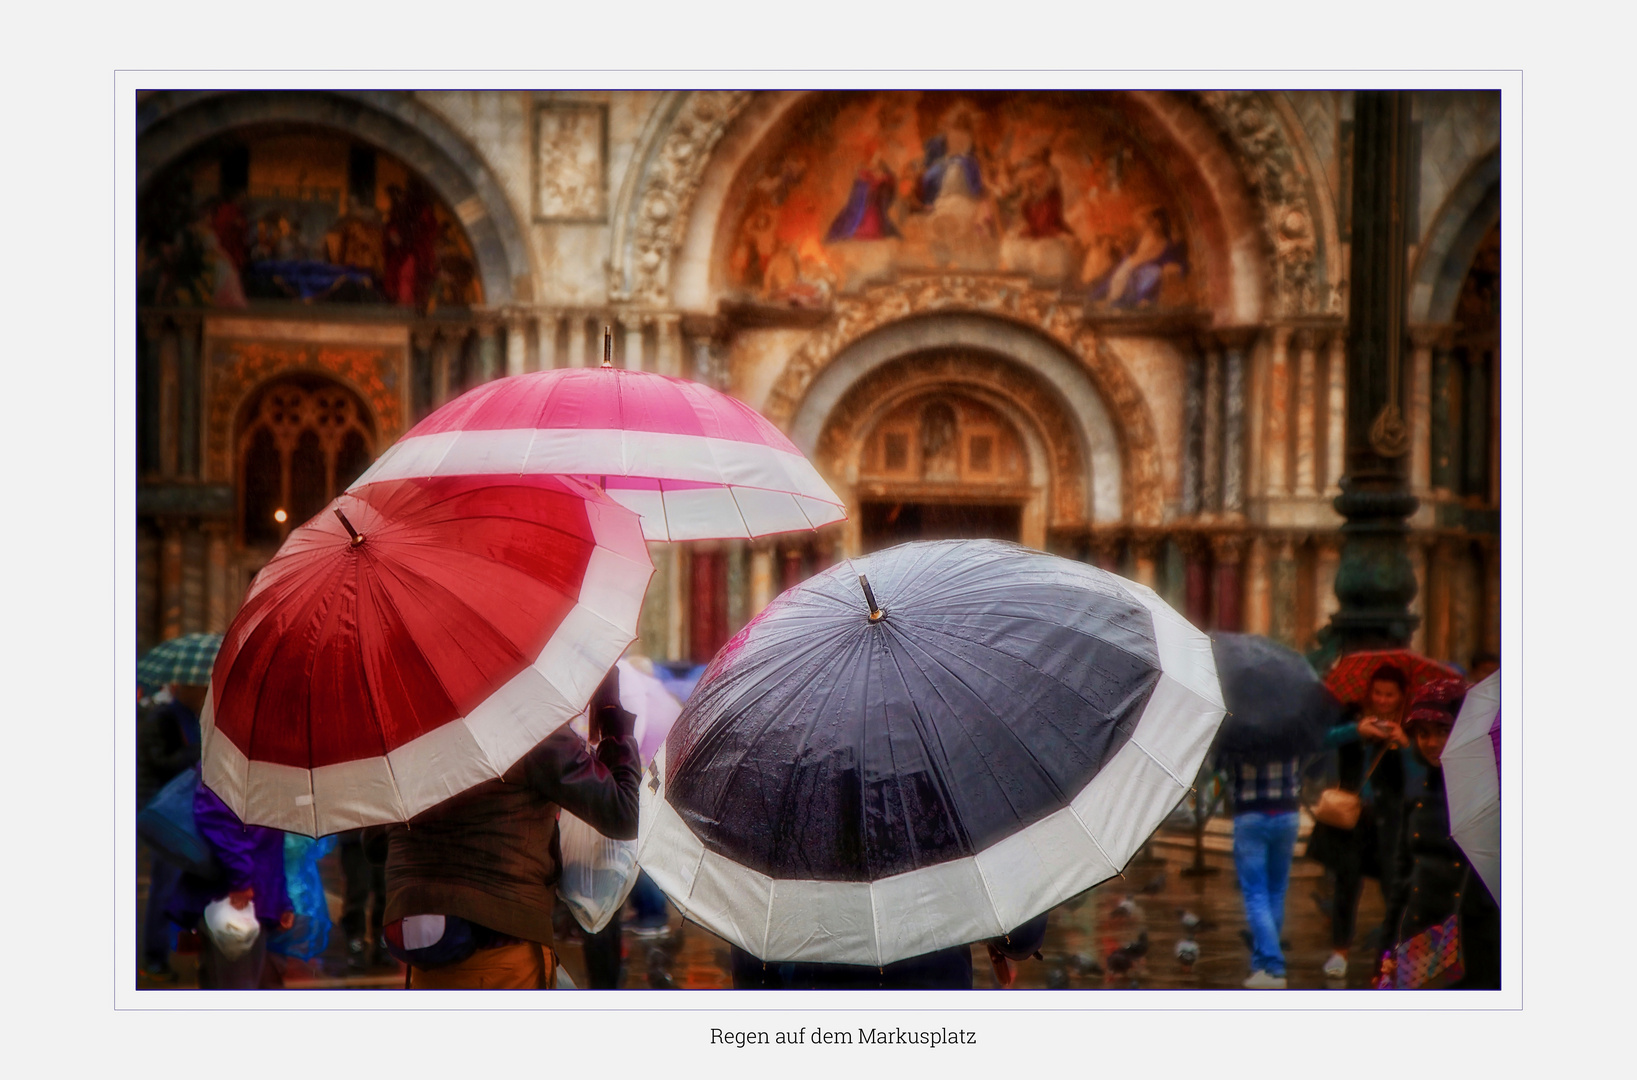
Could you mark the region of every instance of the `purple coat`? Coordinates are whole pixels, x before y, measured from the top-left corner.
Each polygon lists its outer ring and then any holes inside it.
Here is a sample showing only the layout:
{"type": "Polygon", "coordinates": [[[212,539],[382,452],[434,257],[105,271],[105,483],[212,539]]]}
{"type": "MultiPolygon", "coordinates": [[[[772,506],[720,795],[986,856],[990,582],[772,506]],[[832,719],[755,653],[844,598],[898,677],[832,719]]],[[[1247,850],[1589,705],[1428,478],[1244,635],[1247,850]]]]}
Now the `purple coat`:
{"type": "Polygon", "coordinates": [[[275,923],[291,905],[286,887],[283,831],[262,826],[246,826],[222,800],[201,782],[196,789],[193,803],[196,829],[213,850],[226,875],[223,881],[213,885],[191,876],[184,876],[166,912],[178,924],[189,928],[197,923],[207,905],[233,892],[249,888],[254,889],[254,906],[259,921],[275,923]]]}

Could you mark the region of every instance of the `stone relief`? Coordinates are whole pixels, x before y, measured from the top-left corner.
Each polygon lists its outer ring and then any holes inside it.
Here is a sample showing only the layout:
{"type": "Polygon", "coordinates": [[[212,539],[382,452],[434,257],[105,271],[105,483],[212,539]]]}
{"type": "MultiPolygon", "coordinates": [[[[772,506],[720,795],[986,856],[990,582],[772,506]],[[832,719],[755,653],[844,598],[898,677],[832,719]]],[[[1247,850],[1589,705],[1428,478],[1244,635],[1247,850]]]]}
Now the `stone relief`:
{"type": "Polygon", "coordinates": [[[1336,309],[1340,294],[1334,289],[1321,296],[1322,271],[1318,264],[1315,227],[1306,189],[1307,179],[1273,109],[1258,91],[1201,91],[1195,96],[1217,127],[1226,135],[1243,172],[1258,197],[1263,212],[1266,237],[1271,248],[1273,303],[1276,315],[1316,314],[1336,309]]]}
{"type": "Polygon", "coordinates": [[[534,216],[539,221],[601,221],[606,215],[606,190],[605,171],[607,113],[604,105],[592,103],[543,103],[536,106],[534,117],[535,157],[535,187],[534,216]]]}
{"type": "Polygon", "coordinates": [[[694,91],[687,96],[644,177],[635,208],[636,219],[628,266],[610,266],[610,291],[612,299],[633,299],[663,305],[668,297],[671,261],[685,231],[694,196],[710,154],[732,120],[750,101],[754,92],[745,90],[694,91]],[[625,294],[625,280],[631,283],[629,294],[625,294]]]}
{"type": "Polygon", "coordinates": [[[1163,492],[1159,449],[1147,403],[1124,365],[1102,346],[1095,332],[1085,324],[1082,306],[1055,293],[1031,288],[1026,279],[968,275],[942,275],[909,278],[838,298],[829,321],[813,332],[789,359],[762,409],[765,416],[783,430],[789,426],[797,407],[818,374],[849,345],[885,325],[908,317],[941,312],[971,312],[1021,323],[1047,335],[1081,363],[1107,406],[1121,440],[1127,518],[1137,524],[1159,524],[1163,515],[1163,492]]]}

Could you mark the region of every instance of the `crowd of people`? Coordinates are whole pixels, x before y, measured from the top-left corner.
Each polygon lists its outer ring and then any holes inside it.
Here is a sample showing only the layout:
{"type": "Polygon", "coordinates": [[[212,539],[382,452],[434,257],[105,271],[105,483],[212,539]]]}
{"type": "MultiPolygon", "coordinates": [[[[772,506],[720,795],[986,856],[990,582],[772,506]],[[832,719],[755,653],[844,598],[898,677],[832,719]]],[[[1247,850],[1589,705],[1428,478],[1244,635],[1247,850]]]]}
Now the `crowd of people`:
{"type": "MultiPolygon", "coordinates": [[[[636,838],[641,768],[630,713],[619,704],[617,677],[611,674],[591,701],[598,735],[594,747],[567,727],[543,742],[500,778],[478,785],[404,824],[359,829],[338,838],[346,885],[341,925],[348,971],[403,970],[407,988],[459,989],[549,988],[565,984],[554,948],[555,883],[561,868],[556,815],[565,809],[612,839],[636,838]]],[[[1389,664],[1374,671],[1365,700],[1326,736],[1326,760],[1342,791],[1357,796],[1355,819],[1314,823],[1305,852],[1327,870],[1332,953],[1321,969],[1332,985],[1344,985],[1362,944],[1370,982],[1392,977],[1392,947],[1456,915],[1459,921],[1464,969],[1454,989],[1500,988],[1499,908],[1452,837],[1440,758],[1469,685],[1464,679],[1435,679],[1412,690],[1404,671],[1389,664]],[[1359,933],[1357,914],[1365,878],[1378,881],[1387,914],[1380,925],[1359,933]]],[[[284,833],[242,823],[207,786],[194,781],[193,823],[221,870],[211,879],[189,872],[156,849],[150,850],[149,891],[140,934],[144,972],[157,982],[176,978],[170,963],[172,927],[199,932],[199,986],[206,989],[253,989],[281,985],[267,942],[294,918],[286,881],[284,833]],[[222,902],[254,917],[262,929],[247,950],[225,949],[205,927],[207,907],[222,902]]],[[[1233,855],[1247,922],[1252,970],[1246,988],[1285,988],[1289,982],[1282,938],[1291,865],[1297,851],[1305,778],[1316,762],[1285,757],[1219,761],[1233,809],[1233,855]]],[[[768,963],[735,946],[730,971],[734,988],[972,988],[972,949],[961,945],[878,968],[833,964],[768,963]]],[[[144,704],[138,734],[138,800],[144,806],[181,774],[198,777],[203,686],[172,684],[144,704]]],[[[619,911],[605,928],[580,935],[591,988],[617,988],[622,982],[622,921],[619,911]]],[[[1038,954],[1048,925],[1044,914],[985,944],[999,986],[1012,985],[1018,963],[1038,954]]],[[[632,895],[639,934],[666,926],[665,899],[644,875],[632,895]]],[[[1496,668],[1495,657],[1474,659],[1474,682],[1496,668]]]]}

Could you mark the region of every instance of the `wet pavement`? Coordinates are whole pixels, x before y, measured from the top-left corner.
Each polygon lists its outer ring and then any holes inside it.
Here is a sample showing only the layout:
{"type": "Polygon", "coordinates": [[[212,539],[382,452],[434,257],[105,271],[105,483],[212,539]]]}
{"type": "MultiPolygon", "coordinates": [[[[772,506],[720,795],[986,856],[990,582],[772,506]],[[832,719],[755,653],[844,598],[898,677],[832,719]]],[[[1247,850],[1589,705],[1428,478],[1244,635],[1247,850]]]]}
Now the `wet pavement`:
{"type": "MultiPolygon", "coordinates": [[[[1237,989],[1250,972],[1249,949],[1241,937],[1246,925],[1231,860],[1231,822],[1211,821],[1205,835],[1205,875],[1193,875],[1194,843],[1191,833],[1161,831],[1125,873],[1052,910],[1041,959],[1018,963],[1018,989],[1237,989]]],[[[646,937],[626,930],[622,989],[731,987],[728,943],[696,924],[684,922],[673,910],[665,933],[646,937]]],[[[1320,969],[1329,954],[1329,922],[1322,906],[1330,893],[1321,866],[1300,856],[1294,863],[1286,907],[1285,940],[1290,989],[1365,988],[1372,952],[1355,946],[1346,982],[1327,980],[1320,969]]],[[[324,955],[311,961],[283,960],[282,983],[288,989],[394,988],[403,986],[403,968],[391,959],[362,972],[348,967],[346,943],[339,930],[343,878],[334,852],[320,863],[336,927],[324,955]]],[[[197,955],[184,951],[173,956],[174,980],[160,982],[139,971],[138,988],[197,988],[197,955]]],[[[558,942],[562,966],[578,986],[587,984],[577,927],[558,942]]],[[[1358,917],[1361,938],[1382,919],[1383,905],[1375,882],[1367,879],[1358,917]]],[[[997,987],[985,949],[974,947],[975,987],[997,987]]],[[[139,853],[139,912],[146,895],[146,853],[139,853]]]]}

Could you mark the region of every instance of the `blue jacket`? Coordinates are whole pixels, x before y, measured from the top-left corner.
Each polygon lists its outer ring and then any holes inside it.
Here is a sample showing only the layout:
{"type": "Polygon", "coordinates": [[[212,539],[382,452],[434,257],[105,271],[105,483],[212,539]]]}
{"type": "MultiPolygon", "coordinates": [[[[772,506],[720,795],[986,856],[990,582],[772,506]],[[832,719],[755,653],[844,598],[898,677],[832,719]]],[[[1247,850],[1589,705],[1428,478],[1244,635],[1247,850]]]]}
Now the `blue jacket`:
{"type": "Polygon", "coordinates": [[[254,905],[258,921],[275,923],[291,905],[286,887],[283,831],[262,826],[246,826],[222,800],[201,782],[194,794],[195,825],[203,839],[212,847],[225,874],[222,882],[213,885],[186,874],[166,910],[169,917],[181,926],[190,927],[197,923],[207,905],[229,894],[249,888],[254,890],[254,905]]]}

